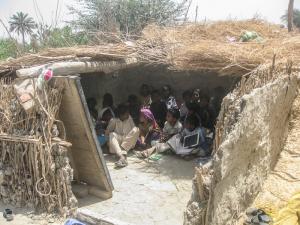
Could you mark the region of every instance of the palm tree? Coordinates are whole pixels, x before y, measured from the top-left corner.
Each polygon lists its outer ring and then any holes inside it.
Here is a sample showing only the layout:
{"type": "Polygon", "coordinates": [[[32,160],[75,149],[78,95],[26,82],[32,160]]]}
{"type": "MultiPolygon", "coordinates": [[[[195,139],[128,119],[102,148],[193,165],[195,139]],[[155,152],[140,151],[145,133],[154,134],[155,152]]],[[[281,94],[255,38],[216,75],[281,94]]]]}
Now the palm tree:
{"type": "Polygon", "coordinates": [[[294,0],[289,0],[288,11],[288,30],[290,33],[293,29],[293,20],[294,4],[294,0]]]}
{"type": "MultiPolygon", "coordinates": [[[[298,28],[300,28],[300,10],[298,9],[294,9],[293,12],[293,25],[298,28]]],[[[281,17],[282,23],[283,21],[286,25],[288,22],[288,12],[287,12],[281,17]]]]}
{"type": "Polygon", "coordinates": [[[9,22],[10,26],[10,30],[11,32],[15,32],[19,35],[21,34],[22,36],[23,46],[25,46],[25,35],[30,34],[32,33],[34,28],[36,27],[36,24],[31,16],[30,18],[29,15],[25,13],[21,12],[18,12],[11,17],[9,22]]]}

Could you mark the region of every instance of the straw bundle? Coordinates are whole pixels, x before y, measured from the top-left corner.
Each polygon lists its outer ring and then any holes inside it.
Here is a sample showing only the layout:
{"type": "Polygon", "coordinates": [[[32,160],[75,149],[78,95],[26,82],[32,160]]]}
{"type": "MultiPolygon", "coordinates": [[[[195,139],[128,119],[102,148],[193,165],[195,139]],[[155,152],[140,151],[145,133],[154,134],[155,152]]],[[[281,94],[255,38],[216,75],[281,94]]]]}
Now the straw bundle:
{"type": "Polygon", "coordinates": [[[35,102],[35,106],[31,111],[26,113],[14,91],[13,83],[2,79],[0,85],[0,190],[0,198],[5,203],[12,203],[19,206],[25,205],[50,212],[57,211],[64,215],[68,215],[72,210],[76,208],[77,201],[73,195],[71,188],[72,170],[70,167],[67,155],[68,150],[63,140],[64,134],[61,123],[57,118],[57,114],[60,106],[62,95],[62,90],[48,87],[41,91],[35,91],[38,95],[34,96],[35,102]]]}
{"type": "MultiPolygon", "coordinates": [[[[167,60],[172,69],[179,70],[210,70],[229,75],[242,75],[249,72],[263,64],[271,63],[274,55],[280,60],[293,59],[296,63],[300,63],[299,55],[300,53],[300,36],[295,34],[288,34],[286,30],[278,26],[257,20],[250,20],[246,21],[229,21],[200,25],[191,25],[168,28],[157,27],[152,25],[146,28],[142,38],[143,42],[156,42],[158,46],[164,50],[164,54],[161,54],[161,61],[167,60]],[[264,39],[258,41],[240,42],[239,40],[244,31],[251,31],[255,32],[264,39]]],[[[159,58],[159,54],[155,57],[159,58]]]]}
{"type": "Polygon", "coordinates": [[[215,71],[221,74],[241,76],[251,71],[264,64],[272,63],[274,54],[278,60],[293,60],[295,64],[300,64],[300,37],[298,33],[288,33],[286,29],[280,27],[260,20],[247,20],[245,21],[229,21],[201,24],[186,24],[181,26],[171,27],[160,27],[153,25],[146,27],[141,37],[137,40],[133,42],[127,42],[116,44],[109,44],[97,46],[80,46],[68,48],[49,49],[43,51],[38,54],[29,54],[17,59],[12,59],[6,62],[0,62],[0,73],[21,68],[27,67],[60,61],[82,61],[97,60],[101,61],[118,60],[133,57],[144,63],[164,64],[169,65],[171,69],[178,70],[206,70],[215,71]],[[246,31],[256,32],[261,38],[260,40],[251,40],[247,42],[241,42],[240,37],[246,31]]]}
{"type": "Polygon", "coordinates": [[[94,46],[86,46],[63,48],[50,48],[43,51],[37,54],[27,54],[19,58],[15,59],[10,59],[4,62],[0,62],[0,71],[12,70],[34,66],[46,64],[55,62],[64,61],[76,61],[97,60],[102,61],[119,60],[124,58],[132,54],[132,50],[124,44],[110,44],[112,45],[94,46]]]}

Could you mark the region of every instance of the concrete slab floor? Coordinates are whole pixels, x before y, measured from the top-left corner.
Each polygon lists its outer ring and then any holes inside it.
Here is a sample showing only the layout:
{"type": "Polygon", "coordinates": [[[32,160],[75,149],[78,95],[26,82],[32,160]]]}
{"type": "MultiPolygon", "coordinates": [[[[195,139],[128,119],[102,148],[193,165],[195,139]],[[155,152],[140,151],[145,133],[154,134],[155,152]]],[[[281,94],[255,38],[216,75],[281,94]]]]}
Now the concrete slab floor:
{"type": "Polygon", "coordinates": [[[89,209],[95,212],[127,223],[139,225],[183,225],[183,213],[185,209],[192,192],[192,180],[194,173],[194,167],[197,160],[187,161],[175,156],[165,155],[158,161],[148,161],[137,159],[134,155],[128,156],[129,166],[118,170],[114,169],[114,162],[117,160],[111,155],[105,156],[110,173],[115,189],[113,194],[113,198],[102,201],[92,196],[89,196],[79,200],[79,206],[89,209]]]}

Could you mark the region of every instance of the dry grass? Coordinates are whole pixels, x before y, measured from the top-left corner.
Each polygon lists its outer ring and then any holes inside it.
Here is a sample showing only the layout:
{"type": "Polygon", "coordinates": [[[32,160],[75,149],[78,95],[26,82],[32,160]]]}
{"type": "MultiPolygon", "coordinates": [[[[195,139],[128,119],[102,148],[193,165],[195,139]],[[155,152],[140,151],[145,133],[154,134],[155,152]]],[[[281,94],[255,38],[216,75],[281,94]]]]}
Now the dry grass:
{"type": "Polygon", "coordinates": [[[164,28],[153,26],[149,26],[144,31],[144,35],[142,38],[144,43],[154,42],[158,46],[164,46],[165,54],[161,57],[163,60],[167,58],[169,63],[173,69],[180,70],[213,70],[225,74],[230,74],[239,75],[250,72],[261,64],[270,63],[275,55],[278,60],[285,60],[289,59],[293,60],[297,63],[300,62],[299,56],[300,50],[300,36],[296,33],[289,34],[287,30],[276,25],[257,20],[250,20],[246,21],[227,21],[201,25],[189,25],[172,28],[164,28]],[[246,31],[254,31],[260,35],[264,40],[260,42],[255,41],[245,42],[239,42],[241,34],[246,31]],[[235,38],[236,42],[230,42],[228,38],[235,38]]]}
{"type": "Polygon", "coordinates": [[[128,57],[136,57],[141,61],[148,63],[159,63],[168,64],[173,70],[207,70],[216,71],[222,74],[242,75],[251,71],[263,64],[267,64],[272,62],[275,54],[278,61],[285,61],[292,60],[296,65],[300,63],[300,35],[297,33],[288,33],[286,29],[272,24],[257,20],[248,20],[246,21],[227,21],[203,24],[186,24],[182,26],[172,27],[160,27],[153,25],[146,27],[142,35],[137,41],[130,45],[123,43],[98,46],[84,46],[68,48],[49,49],[35,55],[31,54],[15,59],[0,63],[0,73],[4,71],[59,61],[94,60],[119,60],[128,57]],[[260,35],[264,40],[260,42],[255,41],[245,42],[239,42],[241,34],[246,31],[254,31],[260,35]],[[230,42],[228,38],[235,38],[236,42],[230,42]]]}

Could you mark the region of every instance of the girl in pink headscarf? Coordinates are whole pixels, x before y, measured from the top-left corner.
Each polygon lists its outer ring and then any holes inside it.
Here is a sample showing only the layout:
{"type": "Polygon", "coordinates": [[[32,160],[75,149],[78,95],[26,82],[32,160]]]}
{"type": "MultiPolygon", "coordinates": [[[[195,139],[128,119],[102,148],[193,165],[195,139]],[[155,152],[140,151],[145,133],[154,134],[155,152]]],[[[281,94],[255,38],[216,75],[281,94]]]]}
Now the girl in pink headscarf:
{"type": "Polygon", "coordinates": [[[140,138],[138,142],[138,147],[141,149],[145,149],[151,147],[152,144],[160,139],[161,132],[159,127],[155,119],[153,113],[149,110],[151,109],[143,108],[140,111],[140,138]]]}

